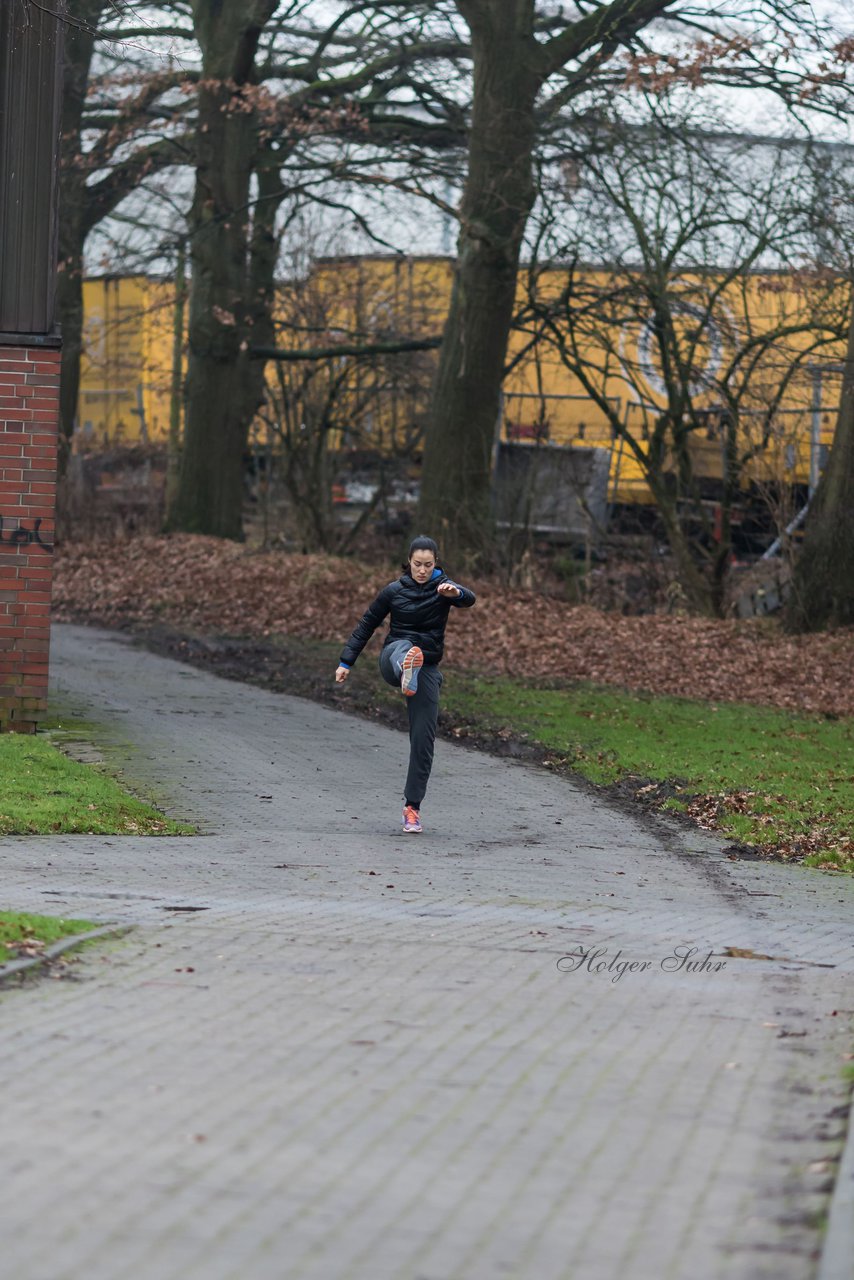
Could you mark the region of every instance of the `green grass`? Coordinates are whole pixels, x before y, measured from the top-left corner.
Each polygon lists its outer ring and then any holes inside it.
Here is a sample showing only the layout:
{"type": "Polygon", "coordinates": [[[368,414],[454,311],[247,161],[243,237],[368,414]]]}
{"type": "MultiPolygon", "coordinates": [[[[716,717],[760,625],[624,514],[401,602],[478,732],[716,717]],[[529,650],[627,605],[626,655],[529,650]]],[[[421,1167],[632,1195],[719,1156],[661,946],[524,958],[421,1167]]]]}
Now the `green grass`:
{"type": "Polygon", "coordinates": [[[736,840],[796,855],[806,853],[809,864],[854,869],[854,841],[850,842],[854,809],[854,720],[829,720],[739,704],[690,702],[588,686],[540,688],[505,679],[481,679],[454,673],[443,692],[444,703],[456,718],[491,731],[506,726],[540,744],[596,784],[636,778],[638,791],[653,784],[669,784],[652,791],[669,792],[662,806],[714,817],[717,827],[736,840]]]}
{"type": "Polygon", "coordinates": [[[70,833],[147,835],[193,833],[194,827],[171,820],[152,805],[131,796],[101,767],[71,760],[41,735],[2,734],[0,738],[0,835],[70,833]]]}
{"type": "Polygon", "coordinates": [[[94,923],[84,920],[61,918],[14,912],[0,912],[0,965],[16,957],[18,944],[40,942],[47,946],[72,935],[87,932],[98,927],[94,923]]]}

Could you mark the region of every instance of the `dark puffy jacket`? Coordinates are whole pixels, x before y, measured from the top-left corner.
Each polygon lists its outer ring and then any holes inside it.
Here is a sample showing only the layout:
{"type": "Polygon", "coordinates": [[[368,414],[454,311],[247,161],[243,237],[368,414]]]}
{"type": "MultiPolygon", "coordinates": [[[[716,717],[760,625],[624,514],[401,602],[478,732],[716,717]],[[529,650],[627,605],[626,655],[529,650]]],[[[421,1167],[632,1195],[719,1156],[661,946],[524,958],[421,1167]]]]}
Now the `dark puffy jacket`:
{"type": "Polygon", "coordinates": [[[475,602],[475,593],[455,582],[462,595],[453,599],[440,596],[436,590],[442,582],[451,581],[442,569],[436,568],[429,582],[420,585],[407,573],[383,588],[360,620],[343,649],[340,661],[343,666],[352,666],[376,629],[390,612],[390,627],[383,645],[405,638],[421,648],[426,664],[437,664],[443,655],[445,629],[450,607],[471,607],[475,602]]]}

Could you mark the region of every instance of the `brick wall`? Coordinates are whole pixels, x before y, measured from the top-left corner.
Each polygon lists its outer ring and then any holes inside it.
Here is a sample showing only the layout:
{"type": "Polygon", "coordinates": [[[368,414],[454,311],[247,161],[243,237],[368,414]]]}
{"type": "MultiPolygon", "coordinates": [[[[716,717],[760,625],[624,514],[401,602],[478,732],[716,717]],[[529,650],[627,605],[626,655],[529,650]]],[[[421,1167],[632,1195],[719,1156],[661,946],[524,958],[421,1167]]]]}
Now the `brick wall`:
{"type": "Polygon", "coordinates": [[[46,711],[49,645],[49,621],[54,525],[56,448],[58,425],[60,352],[54,348],[0,346],[0,730],[32,732],[46,711]]]}

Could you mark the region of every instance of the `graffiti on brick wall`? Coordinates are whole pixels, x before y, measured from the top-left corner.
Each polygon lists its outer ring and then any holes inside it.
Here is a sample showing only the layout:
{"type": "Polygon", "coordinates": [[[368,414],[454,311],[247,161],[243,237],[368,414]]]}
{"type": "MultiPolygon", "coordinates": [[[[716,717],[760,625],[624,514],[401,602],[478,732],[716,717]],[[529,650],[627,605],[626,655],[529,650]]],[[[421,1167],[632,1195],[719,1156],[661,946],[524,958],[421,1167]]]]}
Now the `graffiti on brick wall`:
{"type": "Polygon", "coordinates": [[[26,523],[20,520],[14,528],[7,527],[8,517],[0,516],[0,545],[9,544],[19,546],[34,544],[40,546],[46,553],[52,553],[54,547],[42,539],[40,529],[42,522],[42,518],[35,518],[32,522],[32,527],[28,528],[26,523]]]}

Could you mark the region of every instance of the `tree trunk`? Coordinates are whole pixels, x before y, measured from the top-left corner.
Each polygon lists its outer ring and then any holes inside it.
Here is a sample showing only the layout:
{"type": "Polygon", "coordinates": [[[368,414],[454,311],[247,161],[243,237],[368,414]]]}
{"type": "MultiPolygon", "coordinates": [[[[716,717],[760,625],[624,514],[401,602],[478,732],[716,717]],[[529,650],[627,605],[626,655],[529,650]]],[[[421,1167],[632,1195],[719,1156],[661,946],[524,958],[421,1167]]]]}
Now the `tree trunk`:
{"type": "Polygon", "coordinates": [[[165,519],[168,520],[176,499],[180,464],[184,395],[184,318],[187,286],[186,275],[186,241],[182,238],[178,243],[176,256],[175,297],[173,313],[173,344],[170,395],[170,417],[167,447],[167,464],[165,494],[165,519]]]}
{"type": "Polygon", "coordinates": [[[852,318],[844,367],[839,411],[833,444],[826,468],[816,490],[808,517],[803,547],[795,566],[791,595],[787,606],[786,625],[792,631],[817,631],[835,627],[854,626],[854,312],[852,308],[852,318]]]}
{"type": "Polygon", "coordinates": [[[717,610],[714,603],[712,586],[695,557],[691,543],[680,522],[675,501],[668,492],[660,474],[647,472],[645,477],[655,500],[656,508],[661,518],[669,546],[675,560],[678,582],[684,593],[685,600],[693,612],[706,616],[716,616],[717,610]]]}
{"type": "Polygon", "coordinates": [[[57,279],[57,302],[62,338],[60,382],[60,428],[57,461],[59,477],[65,474],[73,436],[77,423],[83,324],[82,252],[84,235],[78,231],[73,211],[64,211],[59,236],[60,267],[57,279]]]}
{"type": "MultiPolygon", "coordinates": [[[[260,156],[256,166],[257,184],[257,199],[253,215],[249,260],[248,320],[251,328],[251,348],[270,348],[275,346],[276,334],[274,315],[276,288],[275,273],[280,243],[276,231],[277,215],[286,193],[282,185],[280,169],[283,157],[282,144],[275,154],[268,150],[260,156]]],[[[247,373],[247,426],[264,400],[267,360],[256,357],[249,362],[247,373]]]]}
{"type": "Polygon", "coordinates": [[[437,538],[450,563],[489,558],[492,530],[490,494],[491,466],[507,343],[512,316],[523,233],[535,196],[531,162],[535,133],[534,104],[541,78],[531,32],[533,2],[459,4],[471,28],[474,77],[468,172],[462,203],[457,263],[431,407],[423,465],[419,526],[437,538]]]}
{"type": "Polygon", "coordinates": [[[716,616],[723,616],[726,599],[726,591],[732,557],[732,513],[738,494],[739,467],[738,446],[738,419],[734,413],[727,413],[722,416],[721,427],[723,434],[722,465],[722,488],[719,537],[712,559],[711,570],[711,599],[716,616]]]}
{"type": "Polygon", "coordinates": [[[242,537],[243,467],[248,427],[257,408],[258,368],[249,355],[257,300],[252,294],[250,189],[258,148],[257,118],[252,101],[255,56],[260,34],[276,6],[276,0],[222,5],[216,0],[193,0],[194,22],[203,57],[202,81],[199,88],[195,191],[189,222],[191,272],[186,420],[177,497],[169,518],[169,528],[235,538],[242,537]]]}

